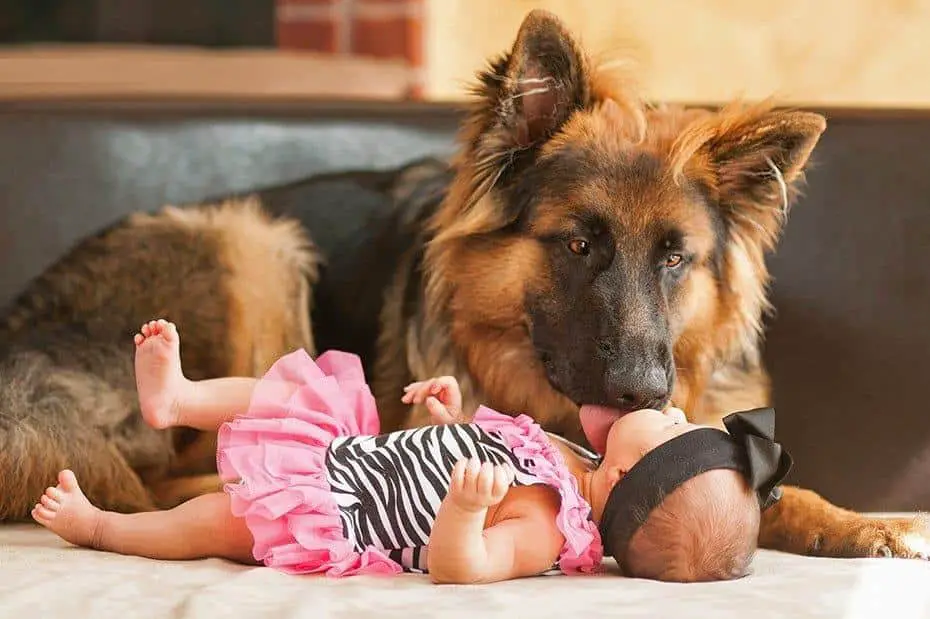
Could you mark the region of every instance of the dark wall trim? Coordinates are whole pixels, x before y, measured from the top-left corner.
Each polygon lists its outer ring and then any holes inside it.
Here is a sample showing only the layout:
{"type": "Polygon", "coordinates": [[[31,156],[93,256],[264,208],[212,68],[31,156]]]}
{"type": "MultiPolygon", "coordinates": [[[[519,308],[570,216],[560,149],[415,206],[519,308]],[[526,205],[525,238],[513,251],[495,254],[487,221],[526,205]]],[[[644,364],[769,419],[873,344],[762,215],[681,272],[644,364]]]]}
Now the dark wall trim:
{"type": "MultiPolygon", "coordinates": [[[[277,100],[257,99],[217,100],[205,99],[163,100],[121,98],[115,99],[25,100],[0,101],[0,114],[19,114],[28,113],[73,115],[145,115],[156,114],[160,116],[239,116],[245,113],[281,117],[297,117],[370,118],[374,116],[400,120],[406,118],[422,121],[437,120],[447,121],[462,118],[467,102],[434,103],[398,101],[277,100]]],[[[902,108],[806,107],[801,108],[825,114],[829,119],[844,120],[866,119],[871,120],[901,120],[930,118],[930,109],[902,108]]],[[[690,104],[699,107],[716,107],[708,104],[690,104]]]]}

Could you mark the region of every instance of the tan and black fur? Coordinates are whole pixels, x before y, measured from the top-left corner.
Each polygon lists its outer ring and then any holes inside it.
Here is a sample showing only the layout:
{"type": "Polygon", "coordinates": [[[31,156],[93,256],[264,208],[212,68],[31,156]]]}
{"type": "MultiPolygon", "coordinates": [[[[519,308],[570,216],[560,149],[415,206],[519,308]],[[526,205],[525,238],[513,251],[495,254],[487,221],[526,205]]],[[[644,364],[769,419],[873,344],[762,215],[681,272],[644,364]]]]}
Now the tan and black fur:
{"type": "MultiPolygon", "coordinates": [[[[674,402],[698,422],[719,425],[724,414],[770,403],[769,379],[761,361],[760,346],[769,279],[764,256],[774,248],[811,153],[827,123],[815,113],[775,109],[771,104],[733,104],[717,111],[645,106],[622,81],[595,67],[555,16],[536,10],[525,19],[511,52],[496,60],[480,77],[473,106],[461,130],[461,149],[447,193],[399,270],[383,310],[375,393],[387,424],[413,426],[429,423],[424,409],[406,410],[395,396],[408,381],[446,373],[462,379],[467,411],[482,403],[509,413],[529,413],[551,430],[581,441],[578,406],[596,403],[626,410],[674,402]]],[[[781,504],[766,514],[761,544],[793,552],[833,556],[914,555],[917,551],[905,542],[906,535],[930,536],[926,520],[873,521],[834,507],[812,492],[787,487],[781,504]]]]}
{"type": "MultiPolygon", "coordinates": [[[[426,412],[400,406],[401,389],[408,381],[447,373],[460,378],[470,411],[480,402],[509,413],[530,413],[550,430],[580,441],[579,404],[602,404],[624,409],[675,402],[699,422],[718,423],[724,414],[769,403],[769,383],[759,352],[768,281],[764,256],[773,249],[825,120],[817,114],[738,104],[715,110],[645,106],[625,83],[592,65],[563,24],[545,11],[528,14],[510,53],[494,61],[479,81],[455,162],[418,162],[393,172],[349,174],[337,180],[383,198],[383,216],[365,225],[372,237],[349,248],[329,246],[323,229],[315,230],[313,210],[324,199],[348,205],[354,196],[320,178],[260,192],[252,199],[133,217],[76,248],[35,282],[4,318],[0,394],[0,480],[0,521],[22,518],[61,465],[76,468],[93,500],[110,509],[134,509],[165,505],[216,487],[212,437],[191,432],[157,433],[140,423],[132,382],[131,335],[142,321],[162,315],[180,324],[184,366],[191,378],[260,374],[275,358],[297,346],[347,349],[361,354],[373,381],[385,429],[428,423],[426,412]],[[328,279],[327,267],[343,274],[328,279]]],[[[761,543],[788,551],[829,556],[914,555],[913,536],[927,536],[926,523],[914,520],[870,520],[833,506],[812,492],[787,487],[783,500],[766,514],[761,543]]]]}
{"type": "Polygon", "coordinates": [[[186,431],[156,432],[140,421],[132,363],[132,335],[146,319],[161,315],[176,321],[183,334],[182,358],[189,378],[231,375],[259,375],[278,357],[298,346],[313,350],[308,313],[311,287],[317,275],[317,256],[305,235],[294,222],[274,221],[260,210],[254,198],[193,209],[167,209],[155,215],[138,215],[81,245],[41,276],[3,319],[2,330],[4,355],[0,378],[0,520],[27,519],[30,506],[63,466],[74,468],[92,501],[112,509],[137,510],[172,504],[217,486],[213,437],[186,431]]]}

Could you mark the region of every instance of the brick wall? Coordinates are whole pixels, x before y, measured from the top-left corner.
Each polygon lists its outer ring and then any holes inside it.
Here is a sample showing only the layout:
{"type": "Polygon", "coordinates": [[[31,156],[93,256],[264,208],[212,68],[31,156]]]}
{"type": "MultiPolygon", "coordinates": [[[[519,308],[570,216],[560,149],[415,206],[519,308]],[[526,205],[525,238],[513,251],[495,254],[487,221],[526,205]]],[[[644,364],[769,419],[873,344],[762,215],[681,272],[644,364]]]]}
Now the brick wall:
{"type": "Polygon", "coordinates": [[[410,98],[421,98],[423,91],[423,25],[425,0],[276,0],[276,37],[280,48],[309,50],[342,55],[352,55],[405,60],[410,69],[410,98]]]}

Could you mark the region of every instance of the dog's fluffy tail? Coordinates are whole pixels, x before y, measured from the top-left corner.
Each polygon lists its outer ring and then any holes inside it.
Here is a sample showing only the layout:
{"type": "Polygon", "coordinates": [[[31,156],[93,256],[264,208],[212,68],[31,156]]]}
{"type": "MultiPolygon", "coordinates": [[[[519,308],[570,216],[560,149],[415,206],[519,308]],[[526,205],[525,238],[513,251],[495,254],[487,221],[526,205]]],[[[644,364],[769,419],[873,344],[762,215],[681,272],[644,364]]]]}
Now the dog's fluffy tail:
{"type": "Polygon", "coordinates": [[[152,508],[152,502],[134,469],[167,466],[164,460],[170,452],[167,434],[141,427],[129,352],[90,343],[88,339],[57,339],[58,347],[42,351],[4,347],[0,367],[0,522],[28,519],[31,510],[46,487],[55,484],[58,472],[66,467],[74,470],[89,499],[102,508],[121,511],[137,511],[152,508]],[[124,455],[131,452],[139,462],[128,462],[124,455]]]}

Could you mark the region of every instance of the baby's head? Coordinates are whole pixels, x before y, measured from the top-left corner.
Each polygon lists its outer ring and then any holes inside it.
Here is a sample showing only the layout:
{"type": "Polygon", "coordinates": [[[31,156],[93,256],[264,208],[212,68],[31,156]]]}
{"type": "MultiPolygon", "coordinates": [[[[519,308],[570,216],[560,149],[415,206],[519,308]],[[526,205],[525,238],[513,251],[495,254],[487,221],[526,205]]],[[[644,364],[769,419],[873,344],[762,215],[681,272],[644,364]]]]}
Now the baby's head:
{"type": "MultiPolygon", "coordinates": [[[[643,410],[627,414],[612,424],[606,438],[605,455],[599,468],[592,477],[591,493],[596,515],[600,515],[602,537],[606,551],[614,557],[624,573],[631,576],[668,581],[687,582],[736,579],[747,574],[757,546],[761,514],[760,494],[746,481],[752,465],[739,439],[719,430],[688,423],[679,409],[665,411],[643,410]]],[[[778,448],[775,458],[783,478],[785,465],[790,465],[790,457],[778,448]]],[[[771,474],[762,488],[769,488],[771,474]]]]}

